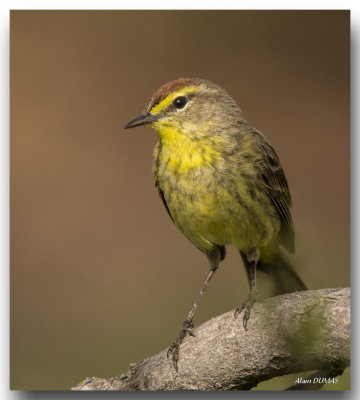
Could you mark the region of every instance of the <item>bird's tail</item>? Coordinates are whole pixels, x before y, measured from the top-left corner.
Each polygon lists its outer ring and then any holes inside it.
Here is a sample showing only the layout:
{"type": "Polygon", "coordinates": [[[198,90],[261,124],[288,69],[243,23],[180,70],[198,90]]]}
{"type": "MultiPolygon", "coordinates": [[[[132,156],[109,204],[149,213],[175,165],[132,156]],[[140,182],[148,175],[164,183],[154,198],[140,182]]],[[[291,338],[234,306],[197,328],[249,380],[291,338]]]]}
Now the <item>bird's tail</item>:
{"type": "MultiPolygon", "coordinates": [[[[294,270],[289,261],[283,253],[280,250],[277,255],[270,261],[264,261],[260,259],[257,265],[257,271],[261,271],[261,274],[257,274],[256,281],[257,279],[257,287],[260,294],[265,297],[275,296],[277,295],[299,291],[307,290],[307,287],[294,270]]],[[[241,253],[242,258],[249,278],[249,264],[245,255],[241,253]]]]}

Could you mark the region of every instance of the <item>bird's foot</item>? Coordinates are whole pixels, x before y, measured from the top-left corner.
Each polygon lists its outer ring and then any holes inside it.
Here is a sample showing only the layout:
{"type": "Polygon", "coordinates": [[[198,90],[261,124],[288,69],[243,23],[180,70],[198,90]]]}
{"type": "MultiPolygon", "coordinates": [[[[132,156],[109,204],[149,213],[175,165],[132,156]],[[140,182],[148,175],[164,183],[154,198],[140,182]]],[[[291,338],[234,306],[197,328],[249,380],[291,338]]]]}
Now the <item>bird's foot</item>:
{"type": "Polygon", "coordinates": [[[183,327],[179,334],[178,335],[175,340],[168,349],[167,353],[167,357],[171,356],[172,354],[172,359],[175,370],[178,372],[178,368],[177,363],[179,359],[179,349],[187,333],[192,336],[195,336],[192,330],[194,326],[192,320],[193,319],[186,319],[183,323],[183,327]]]}
{"type": "Polygon", "coordinates": [[[244,309],[243,322],[243,326],[246,331],[247,329],[247,323],[250,317],[250,314],[253,306],[255,302],[258,298],[259,297],[256,290],[252,290],[249,296],[245,302],[241,304],[238,308],[236,308],[234,315],[235,319],[244,309]]]}

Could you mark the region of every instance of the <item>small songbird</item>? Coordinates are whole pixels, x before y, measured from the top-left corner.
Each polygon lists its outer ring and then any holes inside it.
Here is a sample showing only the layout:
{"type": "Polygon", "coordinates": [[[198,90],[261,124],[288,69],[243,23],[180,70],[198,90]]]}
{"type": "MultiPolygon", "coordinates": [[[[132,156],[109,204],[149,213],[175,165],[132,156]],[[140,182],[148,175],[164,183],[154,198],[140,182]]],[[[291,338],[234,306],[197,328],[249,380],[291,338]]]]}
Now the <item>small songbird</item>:
{"type": "Polygon", "coordinates": [[[226,244],[235,246],[239,251],[245,266],[250,286],[250,296],[235,312],[235,317],[244,310],[243,325],[246,330],[252,307],[258,296],[256,285],[256,269],[268,275],[272,295],[307,289],[305,285],[292,268],[284,251],[294,252],[294,228],[290,210],[291,202],[288,184],[276,153],[266,138],[249,123],[236,103],[224,89],[209,81],[196,78],[181,78],[163,85],[152,95],[143,113],[138,117],[126,124],[125,129],[148,124],[155,130],[160,139],[154,150],[153,167],[156,187],[168,213],[179,230],[200,250],[208,257],[210,269],[199,295],[183,324],[182,329],[168,351],[176,370],[179,357],[179,348],[187,333],[191,334],[194,313],[208,284],[224,257],[226,244]]]}

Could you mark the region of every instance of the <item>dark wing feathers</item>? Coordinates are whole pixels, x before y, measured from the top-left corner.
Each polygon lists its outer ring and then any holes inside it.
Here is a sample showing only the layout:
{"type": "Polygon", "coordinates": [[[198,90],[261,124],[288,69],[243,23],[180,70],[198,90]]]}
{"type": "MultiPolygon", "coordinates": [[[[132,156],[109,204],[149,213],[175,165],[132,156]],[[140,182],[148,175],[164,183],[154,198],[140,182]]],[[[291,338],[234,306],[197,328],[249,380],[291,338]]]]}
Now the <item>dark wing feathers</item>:
{"type": "Polygon", "coordinates": [[[160,187],[158,174],[160,161],[159,156],[161,151],[162,145],[161,141],[159,141],[156,145],[154,149],[153,168],[155,180],[155,185],[158,191],[160,197],[163,203],[168,214],[174,223],[174,220],[171,214],[162,190],[160,187]]]}
{"type": "Polygon", "coordinates": [[[265,189],[268,195],[275,207],[280,217],[281,223],[281,235],[282,243],[290,252],[294,252],[294,228],[290,209],[291,207],[291,198],[287,181],[279,160],[272,146],[265,140],[261,140],[259,144],[261,148],[264,158],[262,168],[263,166],[262,175],[265,189]]]}
{"type": "Polygon", "coordinates": [[[160,197],[163,203],[168,214],[173,222],[175,221],[171,215],[169,208],[165,199],[164,194],[159,185],[157,181],[155,181],[155,185],[158,191],[160,197]]]}

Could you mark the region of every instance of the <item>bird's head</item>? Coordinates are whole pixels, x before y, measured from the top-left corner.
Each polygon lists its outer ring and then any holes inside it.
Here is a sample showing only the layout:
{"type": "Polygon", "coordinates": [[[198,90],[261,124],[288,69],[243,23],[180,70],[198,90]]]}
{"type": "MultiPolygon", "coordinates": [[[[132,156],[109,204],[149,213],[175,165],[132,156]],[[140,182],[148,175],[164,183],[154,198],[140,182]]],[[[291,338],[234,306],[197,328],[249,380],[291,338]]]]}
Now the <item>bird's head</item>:
{"type": "Polygon", "coordinates": [[[154,92],[142,114],[125,125],[125,128],[130,128],[142,125],[149,124],[159,134],[160,138],[164,138],[170,132],[188,136],[194,139],[199,139],[219,134],[224,134],[225,129],[230,133],[231,127],[235,127],[239,120],[243,119],[240,109],[232,98],[221,88],[212,82],[196,78],[181,78],[167,83],[154,92]]]}

